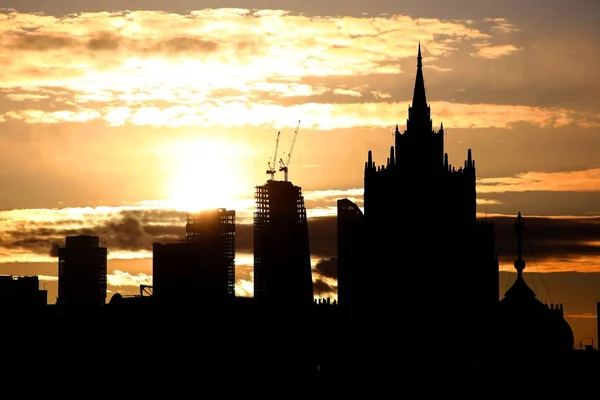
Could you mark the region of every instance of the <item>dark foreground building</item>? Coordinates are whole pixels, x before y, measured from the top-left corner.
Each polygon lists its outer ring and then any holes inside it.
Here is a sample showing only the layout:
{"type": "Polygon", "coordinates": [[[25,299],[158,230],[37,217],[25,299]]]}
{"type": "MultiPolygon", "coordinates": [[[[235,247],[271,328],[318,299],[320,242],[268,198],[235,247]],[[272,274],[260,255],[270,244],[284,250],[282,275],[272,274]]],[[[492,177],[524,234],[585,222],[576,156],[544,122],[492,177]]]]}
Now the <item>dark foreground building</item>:
{"type": "Polygon", "coordinates": [[[220,209],[203,211],[197,214],[188,216],[186,223],[186,237],[184,241],[173,243],[153,243],[153,300],[158,304],[164,305],[169,304],[181,306],[202,303],[220,304],[234,297],[235,281],[235,210],[220,209]]]}
{"type": "MultiPolygon", "coordinates": [[[[366,353],[388,354],[391,359],[419,351],[436,352],[435,359],[450,360],[452,352],[476,345],[479,336],[473,334],[494,309],[499,300],[498,285],[498,267],[493,226],[486,221],[478,221],[476,217],[476,165],[470,148],[463,164],[456,167],[450,164],[445,148],[445,132],[442,124],[435,130],[426,96],[422,64],[421,50],[419,45],[414,91],[404,132],[396,125],[394,140],[384,164],[378,164],[369,150],[364,172],[364,223],[357,216],[350,218],[347,207],[338,208],[339,223],[352,225],[357,229],[350,235],[350,227],[338,232],[338,243],[348,243],[348,237],[361,237],[363,256],[357,257],[356,245],[347,244],[339,248],[339,272],[342,279],[339,283],[340,305],[351,303],[353,320],[360,326],[377,326],[401,354],[394,354],[389,347],[366,353]],[[350,292],[352,300],[344,299],[344,294],[350,292]],[[395,327],[400,323],[404,325],[398,332],[395,327]],[[362,273],[347,276],[358,269],[362,273]]],[[[389,343],[383,337],[373,343],[389,343]]]]}
{"type": "Polygon", "coordinates": [[[337,298],[340,309],[343,310],[344,314],[349,315],[355,306],[353,303],[361,301],[361,292],[364,288],[361,284],[361,277],[365,271],[364,249],[365,232],[364,219],[364,215],[360,208],[354,203],[348,199],[339,199],[337,202],[337,241],[338,289],[337,298]]]}
{"type": "Polygon", "coordinates": [[[0,308],[3,312],[8,309],[16,308],[45,307],[47,304],[47,290],[41,288],[38,276],[17,276],[5,275],[0,277],[0,308]]]}
{"type": "Polygon", "coordinates": [[[312,275],[306,211],[301,188],[288,181],[280,181],[270,180],[264,185],[258,186],[255,193],[256,209],[254,216],[254,297],[259,302],[274,305],[297,306],[311,306],[313,302],[312,275]]]}
{"type": "Polygon", "coordinates": [[[95,307],[105,305],[107,293],[107,247],[101,247],[99,237],[95,236],[81,235],[67,237],[65,247],[59,248],[58,254],[59,258],[58,275],[58,304],[69,307],[95,307]]]}

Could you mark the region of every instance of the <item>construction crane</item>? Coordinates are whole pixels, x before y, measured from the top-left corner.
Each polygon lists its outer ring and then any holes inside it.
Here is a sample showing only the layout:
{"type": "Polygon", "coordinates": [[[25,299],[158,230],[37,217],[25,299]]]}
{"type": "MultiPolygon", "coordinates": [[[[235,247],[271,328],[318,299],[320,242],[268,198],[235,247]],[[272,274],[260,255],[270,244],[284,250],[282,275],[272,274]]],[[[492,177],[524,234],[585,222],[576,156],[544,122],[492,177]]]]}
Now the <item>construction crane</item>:
{"type": "Polygon", "coordinates": [[[295,130],[291,145],[287,155],[287,160],[285,163],[282,158],[279,161],[280,166],[279,171],[283,171],[284,173],[284,181],[288,181],[288,169],[292,154],[295,144],[298,133],[299,131],[300,121],[299,119],[298,124],[296,130],[295,130]]]}
{"type": "Polygon", "coordinates": [[[265,172],[271,176],[270,180],[274,180],[274,176],[276,172],[275,168],[276,164],[277,156],[279,142],[280,132],[281,134],[280,130],[277,134],[274,156],[272,160],[273,160],[273,165],[271,165],[271,161],[268,162],[268,170],[265,172]]]}

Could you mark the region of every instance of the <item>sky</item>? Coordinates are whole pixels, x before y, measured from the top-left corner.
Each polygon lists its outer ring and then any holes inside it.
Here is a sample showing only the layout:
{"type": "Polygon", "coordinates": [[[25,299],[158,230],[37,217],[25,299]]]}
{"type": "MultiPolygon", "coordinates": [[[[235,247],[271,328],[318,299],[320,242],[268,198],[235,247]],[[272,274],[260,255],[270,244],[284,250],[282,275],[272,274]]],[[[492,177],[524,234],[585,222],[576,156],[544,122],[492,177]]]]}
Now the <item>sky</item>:
{"type": "Polygon", "coordinates": [[[52,303],[56,299],[57,250],[68,234],[95,233],[109,249],[109,292],[135,293],[140,284],[151,284],[151,242],[181,238],[186,212],[221,206],[237,210],[237,294],[252,295],[252,235],[253,189],[267,180],[266,169],[272,160],[277,132],[281,132],[279,157],[286,157],[299,120],[298,138],[290,160],[289,179],[303,188],[307,206],[316,295],[335,298],[335,200],[346,197],[362,205],[363,167],[369,149],[378,163],[385,162],[396,123],[404,127],[414,84],[417,45],[421,43],[427,92],[435,127],[444,124],[450,163],[461,166],[470,147],[477,162],[478,213],[496,223],[497,247],[501,263],[501,296],[513,280],[516,240],[512,226],[517,213],[522,212],[527,229],[524,244],[529,281],[541,300],[563,303],[577,341],[596,339],[595,307],[600,298],[600,151],[600,75],[600,33],[597,1],[587,0],[474,1],[468,0],[328,2],[308,0],[279,2],[277,11],[266,0],[212,1],[171,0],[0,1],[0,274],[39,275],[52,303]]]}

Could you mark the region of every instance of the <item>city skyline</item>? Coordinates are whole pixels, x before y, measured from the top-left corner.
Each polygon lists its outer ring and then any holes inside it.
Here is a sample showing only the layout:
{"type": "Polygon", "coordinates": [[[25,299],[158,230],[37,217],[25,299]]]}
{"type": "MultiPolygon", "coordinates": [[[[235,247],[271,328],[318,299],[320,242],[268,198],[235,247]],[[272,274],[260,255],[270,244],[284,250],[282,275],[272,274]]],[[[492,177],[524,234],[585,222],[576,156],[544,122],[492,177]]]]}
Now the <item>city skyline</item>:
{"type": "MultiPolygon", "coordinates": [[[[569,321],[591,319],[600,290],[599,225],[600,204],[597,154],[600,117],[596,95],[600,80],[593,73],[598,55],[592,50],[599,37],[588,20],[558,26],[552,22],[562,7],[555,3],[545,7],[546,14],[533,18],[528,10],[521,17],[504,9],[463,10],[461,15],[415,7],[406,10],[382,9],[384,1],[337,18],[309,1],[303,15],[293,12],[222,10],[186,12],[184,1],[174,15],[155,11],[107,14],[89,4],[75,10],[60,1],[43,9],[28,9],[25,1],[21,10],[7,12],[2,25],[6,62],[2,80],[0,147],[0,272],[18,275],[39,275],[51,286],[57,273],[53,244],[72,231],[97,233],[109,249],[109,285],[112,291],[136,292],[138,284],[150,282],[152,241],[177,237],[184,229],[185,212],[199,208],[224,207],[236,210],[242,228],[238,232],[238,294],[251,294],[251,224],[254,186],[264,184],[278,129],[282,131],[280,152],[287,152],[296,122],[301,120],[298,142],[290,168],[290,181],[304,187],[313,261],[321,289],[336,290],[329,265],[335,254],[335,203],[345,197],[362,204],[362,167],[370,148],[382,165],[396,124],[403,127],[413,89],[416,45],[421,41],[426,82],[434,126],[444,125],[451,163],[459,166],[469,147],[477,160],[478,213],[496,222],[501,271],[512,273],[515,248],[511,227],[518,211],[527,218],[526,253],[531,271],[562,272],[563,280],[555,284],[569,321]],[[74,11],[87,11],[91,14],[62,18],[74,11]],[[53,16],[35,15],[36,10],[53,16]]],[[[508,286],[501,275],[501,292],[508,286]]],[[[542,280],[548,284],[555,279],[548,275],[542,280]]]]}

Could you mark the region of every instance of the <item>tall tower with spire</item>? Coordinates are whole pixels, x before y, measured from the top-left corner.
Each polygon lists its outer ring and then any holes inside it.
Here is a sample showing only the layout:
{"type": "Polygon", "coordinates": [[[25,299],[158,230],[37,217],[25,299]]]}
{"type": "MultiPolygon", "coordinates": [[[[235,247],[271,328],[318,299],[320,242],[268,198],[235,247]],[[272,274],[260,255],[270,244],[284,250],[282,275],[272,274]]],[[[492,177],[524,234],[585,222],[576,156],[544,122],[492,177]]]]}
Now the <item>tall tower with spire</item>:
{"type": "MultiPolygon", "coordinates": [[[[495,253],[493,224],[484,221],[478,222],[476,218],[476,178],[475,161],[469,148],[464,164],[458,167],[450,165],[444,147],[444,127],[440,122],[439,129],[434,129],[425,86],[421,48],[419,43],[416,74],[412,102],[409,108],[404,132],[396,125],[394,144],[384,165],[377,164],[370,150],[365,164],[364,189],[365,244],[368,256],[360,278],[362,283],[361,298],[378,298],[378,310],[391,317],[402,315],[408,324],[419,327],[407,340],[430,340],[440,342],[440,326],[460,326],[467,330],[474,314],[495,306],[499,299],[498,288],[498,261],[495,253]]],[[[366,309],[356,311],[365,314],[373,314],[364,301],[366,309]]],[[[445,341],[453,340],[444,332],[445,341]]]]}

